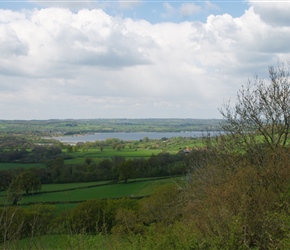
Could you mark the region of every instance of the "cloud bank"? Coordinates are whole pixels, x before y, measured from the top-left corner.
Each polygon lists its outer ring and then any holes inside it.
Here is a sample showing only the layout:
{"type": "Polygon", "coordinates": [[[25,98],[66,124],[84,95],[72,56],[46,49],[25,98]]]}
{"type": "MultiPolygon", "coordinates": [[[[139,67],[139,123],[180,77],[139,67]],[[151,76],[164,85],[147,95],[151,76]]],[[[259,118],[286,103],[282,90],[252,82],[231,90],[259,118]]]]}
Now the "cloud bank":
{"type": "MultiPolygon", "coordinates": [[[[270,2],[266,5],[253,1],[242,16],[235,18],[228,14],[216,16],[210,15],[205,22],[184,22],[176,23],[166,22],[153,24],[143,20],[135,20],[118,16],[112,16],[100,9],[84,9],[74,12],[68,9],[53,7],[20,11],[0,10],[0,119],[38,119],[61,118],[142,118],[149,117],[212,118],[220,118],[218,109],[227,98],[235,98],[237,90],[255,73],[266,78],[268,65],[274,65],[280,60],[289,60],[290,48],[288,44],[290,36],[289,4],[270,2]],[[274,8],[276,16],[270,15],[274,8]]],[[[182,15],[188,15],[200,11],[196,5],[178,9],[182,15]]]]}

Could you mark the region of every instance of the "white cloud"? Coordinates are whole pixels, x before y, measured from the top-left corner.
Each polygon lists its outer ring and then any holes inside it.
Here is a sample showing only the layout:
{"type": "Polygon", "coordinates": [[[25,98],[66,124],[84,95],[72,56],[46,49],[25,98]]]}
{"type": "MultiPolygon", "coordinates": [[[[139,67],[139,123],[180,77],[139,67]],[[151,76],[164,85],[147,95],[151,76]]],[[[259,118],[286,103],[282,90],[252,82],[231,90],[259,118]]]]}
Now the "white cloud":
{"type": "Polygon", "coordinates": [[[205,7],[203,7],[207,10],[219,10],[220,8],[215,4],[209,1],[206,1],[205,3],[205,7]]]}
{"type": "Polygon", "coordinates": [[[98,8],[107,9],[114,9],[120,11],[118,10],[127,9],[133,9],[141,5],[142,4],[142,0],[128,0],[130,1],[118,0],[109,1],[103,0],[100,1],[96,0],[87,0],[85,1],[73,0],[51,1],[43,0],[29,0],[27,1],[41,8],[67,8],[75,12],[79,10],[86,9],[94,9],[98,8]]]}
{"type": "Polygon", "coordinates": [[[120,7],[126,9],[130,9],[140,6],[141,3],[142,5],[142,0],[132,0],[130,1],[118,0],[120,7]]]}
{"type": "Polygon", "coordinates": [[[85,8],[90,9],[100,6],[106,6],[107,4],[103,1],[100,3],[97,2],[99,1],[89,0],[84,1],[74,0],[67,0],[57,1],[37,0],[28,0],[28,2],[32,3],[40,7],[45,8],[50,7],[54,7],[67,8],[75,11],[77,10],[83,9],[85,8]]]}
{"type": "Polygon", "coordinates": [[[1,33],[0,40],[0,53],[3,57],[7,57],[25,55],[27,54],[27,45],[19,40],[18,36],[17,35],[14,30],[9,27],[8,25],[2,24],[0,26],[0,35],[1,33]]]}
{"type": "Polygon", "coordinates": [[[181,16],[186,16],[184,17],[190,16],[197,13],[201,11],[201,7],[193,3],[183,3],[179,8],[179,14],[180,12],[181,16]]]}
{"type": "Polygon", "coordinates": [[[170,4],[166,2],[166,3],[163,4],[163,9],[164,7],[165,12],[161,14],[161,17],[164,18],[169,18],[175,15],[176,11],[176,9],[170,4]]]}
{"type": "Polygon", "coordinates": [[[275,0],[261,1],[249,0],[249,2],[254,8],[255,13],[259,15],[263,21],[270,25],[281,26],[290,26],[290,1],[279,1],[275,0]]]}
{"type": "MultiPolygon", "coordinates": [[[[224,99],[235,96],[237,89],[255,72],[264,76],[269,65],[274,64],[281,58],[289,58],[290,50],[287,43],[290,37],[290,27],[273,25],[263,19],[253,5],[242,17],[234,18],[229,15],[209,16],[205,23],[198,22],[162,23],[152,24],[144,20],[135,20],[111,16],[99,9],[81,10],[75,13],[67,9],[55,8],[17,12],[0,9],[0,118],[5,119],[25,119],[118,117],[193,117],[210,118],[219,116],[218,110],[224,99]]],[[[169,12],[171,8],[167,5],[169,12]]]]}

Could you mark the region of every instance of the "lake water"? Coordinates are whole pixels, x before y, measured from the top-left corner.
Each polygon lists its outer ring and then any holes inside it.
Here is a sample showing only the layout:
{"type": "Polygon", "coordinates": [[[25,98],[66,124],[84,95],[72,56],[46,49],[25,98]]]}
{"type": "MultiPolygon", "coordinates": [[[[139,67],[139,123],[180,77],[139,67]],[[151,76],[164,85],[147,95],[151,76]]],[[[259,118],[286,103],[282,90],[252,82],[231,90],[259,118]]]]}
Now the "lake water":
{"type": "MultiPolygon", "coordinates": [[[[97,140],[99,141],[103,141],[109,138],[115,138],[126,141],[132,140],[136,140],[145,139],[143,138],[147,137],[150,139],[160,139],[165,137],[167,138],[180,137],[200,137],[208,135],[208,133],[209,132],[196,131],[192,132],[131,132],[127,133],[123,132],[105,133],[99,133],[83,135],[71,136],[54,137],[54,139],[56,139],[62,142],[72,143],[81,142],[93,142],[97,140]]],[[[221,132],[211,131],[210,134],[212,136],[217,135],[221,132]]]]}

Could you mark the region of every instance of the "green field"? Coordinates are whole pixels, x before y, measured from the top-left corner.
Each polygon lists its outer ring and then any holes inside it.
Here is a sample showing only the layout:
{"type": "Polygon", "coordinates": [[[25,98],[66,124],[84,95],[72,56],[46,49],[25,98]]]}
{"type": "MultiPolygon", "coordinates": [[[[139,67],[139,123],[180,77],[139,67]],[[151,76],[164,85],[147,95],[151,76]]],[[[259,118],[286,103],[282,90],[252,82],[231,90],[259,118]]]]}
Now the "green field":
{"type": "Polygon", "coordinates": [[[126,142],[126,147],[120,150],[116,150],[109,146],[104,148],[102,152],[99,148],[91,148],[84,150],[81,149],[75,152],[67,153],[65,150],[64,152],[67,156],[73,158],[65,160],[65,164],[83,164],[86,158],[91,158],[97,163],[105,158],[111,158],[115,156],[122,156],[127,159],[140,158],[149,158],[152,154],[156,155],[163,152],[174,154],[178,153],[181,149],[186,148],[204,147],[204,143],[201,138],[197,140],[195,139],[172,138],[165,142],[160,142],[160,140],[150,140],[148,143],[144,142],[138,142],[138,145],[135,147],[129,148],[128,144],[131,142],[126,142]]]}
{"type": "Polygon", "coordinates": [[[37,192],[36,193],[36,194],[40,192],[49,192],[65,190],[71,189],[82,188],[89,187],[87,186],[102,185],[110,182],[108,181],[100,181],[98,182],[89,182],[73,183],[55,184],[46,184],[42,185],[41,191],[37,192]]]}
{"type": "MultiPolygon", "coordinates": [[[[115,150],[111,148],[107,148],[102,151],[98,149],[89,149],[85,151],[80,151],[71,153],[67,153],[68,156],[73,158],[71,159],[65,160],[65,164],[84,164],[85,159],[88,158],[92,158],[95,162],[99,162],[105,158],[111,158],[115,156],[122,156],[128,159],[131,158],[140,158],[138,157],[148,158],[153,154],[158,154],[164,151],[160,149],[139,149],[137,150],[126,148],[119,151],[115,150]]],[[[177,151],[173,151],[174,154],[177,151]]]]}
{"type": "MultiPolygon", "coordinates": [[[[41,192],[37,192],[27,196],[25,194],[19,204],[48,203],[64,204],[69,203],[76,203],[92,199],[97,199],[120,198],[125,197],[136,198],[144,196],[149,195],[158,187],[166,184],[173,183],[173,179],[157,179],[143,179],[133,180],[126,183],[121,182],[115,183],[104,182],[82,183],[58,184],[51,184],[43,185],[41,192]]],[[[1,200],[3,205],[6,203],[5,192],[2,192],[1,200]]]]}

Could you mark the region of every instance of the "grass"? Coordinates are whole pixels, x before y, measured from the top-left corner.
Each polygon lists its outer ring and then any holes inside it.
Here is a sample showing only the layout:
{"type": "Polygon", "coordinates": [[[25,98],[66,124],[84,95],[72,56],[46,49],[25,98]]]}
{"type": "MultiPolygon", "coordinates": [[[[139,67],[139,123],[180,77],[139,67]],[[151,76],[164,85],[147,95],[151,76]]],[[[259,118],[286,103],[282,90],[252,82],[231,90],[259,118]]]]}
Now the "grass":
{"type": "MultiPolygon", "coordinates": [[[[76,203],[92,199],[101,199],[116,198],[129,197],[133,198],[138,197],[149,195],[158,187],[161,185],[167,184],[174,181],[171,179],[146,179],[142,179],[132,180],[127,183],[120,182],[114,184],[110,184],[107,182],[76,183],[64,184],[51,184],[43,185],[43,189],[41,191],[31,195],[23,196],[22,200],[20,201],[20,205],[35,203],[59,203],[63,204],[76,203]],[[72,189],[74,190],[67,190],[72,189]]],[[[4,205],[6,200],[4,194],[6,193],[2,192],[2,196],[0,200],[4,205]]]]}
{"type": "MultiPolygon", "coordinates": [[[[92,158],[96,164],[102,160],[107,158],[111,158],[115,156],[122,156],[128,159],[137,158],[149,158],[152,154],[156,155],[163,152],[167,152],[173,154],[175,154],[182,149],[187,147],[192,148],[199,147],[203,147],[204,145],[201,139],[180,138],[172,138],[166,141],[156,140],[151,140],[147,142],[142,142],[134,141],[133,143],[130,141],[126,142],[126,147],[120,150],[114,149],[113,150],[112,146],[105,146],[102,152],[98,147],[94,148],[84,149],[80,148],[78,151],[69,153],[64,148],[63,153],[71,159],[65,159],[65,164],[72,164],[79,165],[84,164],[86,158],[92,158]]],[[[31,168],[44,168],[46,164],[40,163],[0,163],[0,170],[8,170],[20,168],[28,169],[31,168]]]]}
{"type": "MultiPolygon", "coordinates": [[[[49,192],[63,191],[67,190],[81,188],[85,188],[91,186],[102,185],[110,182],[108,181],[101,181],[97,182],[89,182],[73,183],[55,184],[43,184],[41,190],[35,192],[35,196],[36,195],[40,194],[38,193],[49,192]]],[[[8,192],[6,191],[2,191],[1,193],[0,191],[0,195],[4,195],[8,192]]]]}
{"type": "MultiPolygon", "coordinates": [[[[138,149],[138,150],[126,148],[119,151],[115,150],[111,148],[107,148],[102,151],[98,149],[89,149],[85,151],[79,151],[71,153],[67,153],[68,156],[72,157],[72,159],[65,160],[65,164],[84,164],[86,158],[91,158],[96,162],[98,162],[106,158],[111,158],[115,156],[122,156],[128,159],[131,158],[137,158],[141,157],[144,158],[148,158],[153,154],[158,154],[164,151],[161,149],[138,149]]],[[[173,149],[172,153],[176,153],[178,151],[174,150],[173,149]]]]}
{"type": "Polygon", "coordinates": [[[95,199],[119,198],[124,197],[136,197],[145,195],[149,195],[152,189],[148,187],[151,184],[155,184],[155,182],[168,182],[168,180],[154,180],[152,181],[130,182],[126,183],[128,184],[121,183],[103,186],[81,189],[51,193],[45,193],[37,194],[29,196],[25,196],[21,201],[21,203],[47,202],[78,202],[86,200],[95,199]],[[145,189],[146,191],[142,191],[145,189]]]}
{"type": "MultiPolygon", "coordinates": [[[[86,187],[96,185],[101,185],[109,182],[107,181],[101,181],[97,182],[88,182],[74,183],[56,184],[46,184],[42,185],[41,191],[39,192],[51,192],[55,191],[71,189],[76,188],[86,187]]],[[[36,193],[37,195],[37,192],[36,193]]]]}

